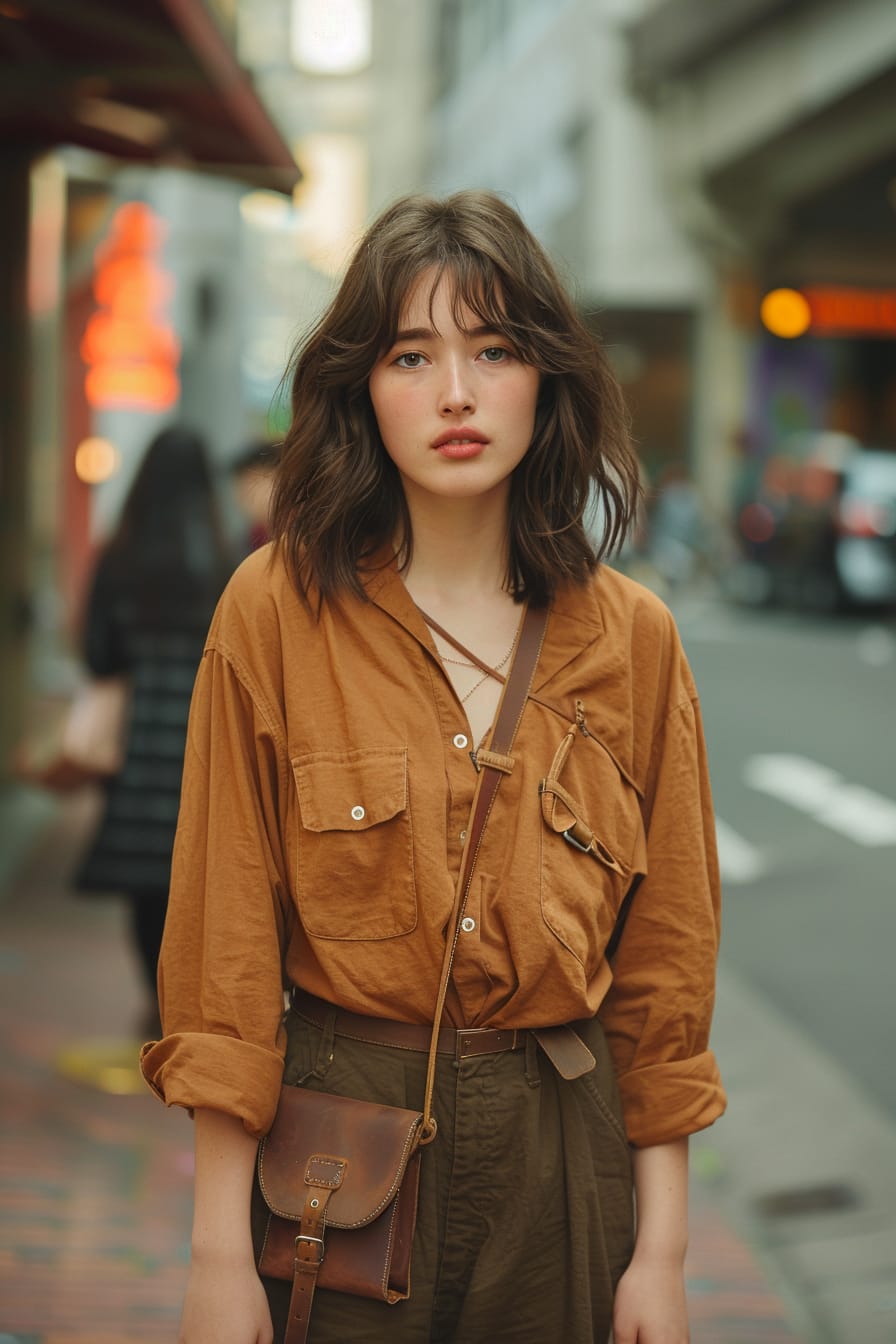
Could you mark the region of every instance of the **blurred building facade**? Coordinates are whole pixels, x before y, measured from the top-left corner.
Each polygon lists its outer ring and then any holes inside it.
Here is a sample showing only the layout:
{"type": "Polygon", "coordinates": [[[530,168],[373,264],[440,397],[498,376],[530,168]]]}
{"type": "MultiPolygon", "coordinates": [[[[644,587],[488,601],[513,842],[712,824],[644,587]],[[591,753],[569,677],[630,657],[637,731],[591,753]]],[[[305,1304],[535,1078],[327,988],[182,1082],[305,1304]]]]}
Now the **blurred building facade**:
{"type": "Polygon", "coordinates": [[[849,433],[867,446],[896,448],[896,50],[896,7],[888,0],[746,0],[710,6],[698,0],[653,0],[629,30],[632,87],[651,111],[660,141],[662,173],[670,209],[711,276],[701,309],[695,380],[694,453],[704,494],[722,509],[730,499],[737,473],[766,458],[792,432],[831,430],[849,433]]]}
{"type": "Polygon", "coordinates": [[[896,9],[890,0],[736,0],[716,6],[693,0],[440,0],[437,85],[432,127],[430,179],[439,191],[476,184],[506,192],[573,279],[580,306],[608,342],[631,406],[640,453],[652,481],[681,468],[694,478],[709,514],[726,518],[745,459],[765,457],[789,432],[809,429],[845,431],[874,446],[896,445],[896,252],[892,249],[896,204],[896,9]],[[812,318],[800,335],[773,333],[762,323],[762,296],[779,288],[796,291],[812,318]]]}
{"type": "Polygon", "coordinates": [[[411,0],[236,0],[237,47],[267,105],[272,106],[304,174],[291,202],[273,202],[269,193],[251,194],[242,202],[247,280],[244,369],[250,396],[257,410],[271,404],[296,339],[329,298],[344,262],[372,215],[397,195],[418,188],[423,177],[433,61],[434,7],[411,0]]]}

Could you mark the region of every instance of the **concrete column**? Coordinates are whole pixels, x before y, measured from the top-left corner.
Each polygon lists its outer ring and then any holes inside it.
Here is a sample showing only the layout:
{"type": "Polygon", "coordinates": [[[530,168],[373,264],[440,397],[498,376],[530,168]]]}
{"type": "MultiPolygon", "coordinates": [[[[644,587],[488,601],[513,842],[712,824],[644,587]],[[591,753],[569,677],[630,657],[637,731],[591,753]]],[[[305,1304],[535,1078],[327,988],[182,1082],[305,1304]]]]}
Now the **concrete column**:
{"type": "Polygon", "coordinates": [[[740,296],[750,285],[719,268],[709,279],[699,307],[695,348],[694,403],[692,427],[693,462],[692,471],[707,513],[718,520],[728,518],[737,464],[735,445],[748,418],[749,359],[749,330],[739,311],[740,296]]]}

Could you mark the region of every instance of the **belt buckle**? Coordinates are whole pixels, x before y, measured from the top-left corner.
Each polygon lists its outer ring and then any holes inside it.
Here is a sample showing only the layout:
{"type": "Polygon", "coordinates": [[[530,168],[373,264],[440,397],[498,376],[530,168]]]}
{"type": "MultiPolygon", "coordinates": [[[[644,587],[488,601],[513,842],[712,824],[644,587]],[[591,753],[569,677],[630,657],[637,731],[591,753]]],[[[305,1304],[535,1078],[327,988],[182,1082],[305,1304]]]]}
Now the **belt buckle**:
{"type": "Polygon", "coordinates": [[[316,1264],[319,1267],[323,1260],[324,1256],[324,1242],[322,1238],[312,1236],[304,1234],[300,1234],[295,1237],[295,1244],[296,1256],[298,1253],[298,1245],[300,1241],[311,1245],[315,1245],[318,1249],[318,1258],[316,1264]]]}
{"type": "Polygon", "coordinates": [[[491,1053],[498,1053],[501,1047],[494,1049],[487,1048],[478,1050],[474,1048],[476,1038],[481,1039],[484,1035],[511,1036],[511,1049],[515,1047],[517,1033],[516,1029],[480,1028],[460,1029],[456,1035],[455,1050],[455,1062],[459,1063],[464,1059],[491,1053]]]}

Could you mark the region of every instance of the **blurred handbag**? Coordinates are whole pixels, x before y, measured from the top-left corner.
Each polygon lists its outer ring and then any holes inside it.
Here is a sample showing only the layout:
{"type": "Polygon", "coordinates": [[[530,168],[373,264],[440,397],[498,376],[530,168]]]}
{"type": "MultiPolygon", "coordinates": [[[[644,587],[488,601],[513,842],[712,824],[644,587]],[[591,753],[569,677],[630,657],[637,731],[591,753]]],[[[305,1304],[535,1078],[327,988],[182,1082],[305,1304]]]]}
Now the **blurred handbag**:
{"type": "Polygon", "coordinates": [[[51,733],[49,742],[40,743],[36,761],[33,751],[20,746],[14,762],[15,773],[23,782],[54,792],[66,793],[88,784],[99,783],[118,774],[123,767],[131,698],[129,678],[115,676],[88,679],[77,690],[59,726],[51,733]]]}
{"type": "Polygon", "coordinates": [[[99,778],[120,774],[124,761],[125,737],[130,700],[130,682],[121,676],[89,679],[76,692],[63,727],[61,747],[61,756],[91,776],[99,778]]]}
{"type": "Polygon", "coordinates": [[[407,1110],[284,1084],[272,1129],[260,1143],[257,1164],[259,1187],[270,1214],[257,1265],[261,1275],[293,1282],[284,1344],[306,1344],[313,1298],[317,1286],[394,1304],[410,1295],[410,1258],[416,1221],[421,1149],[435,1137],[437,1125],[431,1110],[440,1027],[453,959],[482,834],[503,774],[514,768],[509,752],[527,698],[546,629],[547,611],[527,609],[488,749],[473,753],[478,778],[436,998],[422,1111],[407,1110]]]}

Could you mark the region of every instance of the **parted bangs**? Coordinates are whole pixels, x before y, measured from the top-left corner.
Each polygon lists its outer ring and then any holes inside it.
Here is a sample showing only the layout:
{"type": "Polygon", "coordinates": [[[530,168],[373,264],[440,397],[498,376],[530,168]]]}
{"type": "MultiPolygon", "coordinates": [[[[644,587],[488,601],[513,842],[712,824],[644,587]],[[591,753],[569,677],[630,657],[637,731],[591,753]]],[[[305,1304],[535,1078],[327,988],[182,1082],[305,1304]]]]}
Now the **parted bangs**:
{"type": "Polygon", "coordinates": [[[352,382],[369,375],[377,359],[394,343],[409,299],[422,278],[431,272],[429,300],[430,314],[438,285],[447,277],[450,283],[452,315],[460,330],[465,328],[464,309],[512,342],[521,358],[547,372],[566,372],[570,336],[580,323],[545,253],[510,206],[488,192],[464,192],[443,202],[422,197],[401,201],[383,214],[355,253],[338,295],[327,316],[326,356],[335,375],[351,373],[352,382]]]}
{"type": "Polygon", "coordinates": [[[534,366],[541,366],[542,357],[538,341],[539,329],[532,316],[522,308],[523,295],[515,295],[512,280],[502,274],[493,263],[479,254],[458,249],[455,255],[427,265],[407,280],[400,304],[390,304],[385,317],[380,353],[385,354],[391,348],[403,324],[404,315],[412,297],[423,279],[431,273],[427,303],[430,322],[436,334],[440,334],[434,319],[435,296],[443,282],[447,282],[452,320],[458,329],[467,335],[474,327],[481,326],[505,337],[523,361],[534,366]]]}

